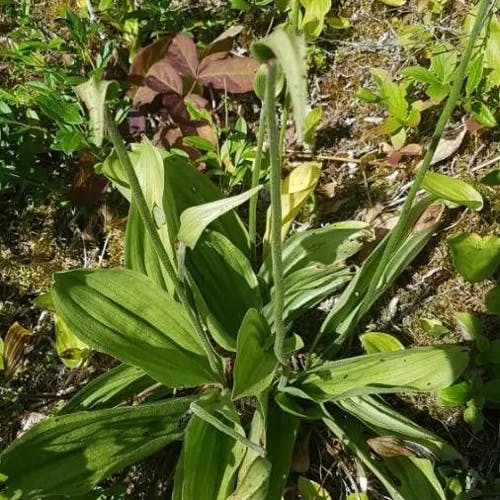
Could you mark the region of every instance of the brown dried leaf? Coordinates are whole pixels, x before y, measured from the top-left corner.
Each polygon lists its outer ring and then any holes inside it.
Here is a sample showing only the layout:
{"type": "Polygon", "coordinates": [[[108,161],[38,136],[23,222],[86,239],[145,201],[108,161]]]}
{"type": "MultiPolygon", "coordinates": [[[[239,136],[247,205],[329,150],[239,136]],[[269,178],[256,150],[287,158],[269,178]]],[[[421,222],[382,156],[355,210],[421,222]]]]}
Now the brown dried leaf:
{"type": "Polygon", "coordinates": [[[431,164],[432,165],[436,164],[448,158],[456,152],[462,143],[464,138],[467,131],[467,127],[463,126],[461,130],[457,136],[453,139],[441,139],[438,144],[436,151],[432,159],[431,164]]]}
{"type": "Polygon", "coordinates": [[[197,69],[199,65],[199,60],[195,43],[190,37],[184,34],[177,34],[172,40],[166,53],[166,58],[173,68],[175,68],[180,75],[195,78],[197,69]]]}
{"type": "Polygon", "coordinates": [[[69,198],[72,203],[79,205],[94,205],[101,199],[107,191],[109,184],[108,179],[101,175],[95,174],[94,166],[96,162],[96,158],[88,151],[83,151],[80,155],[74,169],[73,179],[69,191],[69,198]]]}
{"type": "Polygon", "coordinates": [[[382,436],[375,438],[371,438],[367,440],[367,443],[374,452],[383,457],[396,457],[398,456],[415,457],[415,453],[405,445],[404,441],[394,436],[382,436]]]}
{"type": "Polygon", "coordinates": [[[139,50],[131,64],[129,71],[129,78],[131,82],[137,85],[141,85],[145,76],[152,65],[164,57],[167,50],[168,46],[172,39],[171,36],[157,41],[139,50]]]}
{"type": "Polygon", "coordinates": [[[231,93],[245,93],[253,90],[253,82],[258,66],[257,62],[252,59],[246,58],[229,58],[221,60],[211,61],[202,61],[198,70],[197,82],[205,86],[210,85],[219,90],[226,90],[231,93]]]}
{"type": "Polygon", "coordinates": [[[412,230],[412,234],[415,234],[419,232],[430,228],[438,224],[441,218],[444,211],[444,204],[432,204],[423,212],[415,224],[412,230]]]}
{"type": "Polygon", "coordinates": [[[164,59],[152,65],[147,73],[144,81],[147,86],[153,90],[160,93],[174,93],[182,96],[183,87],[181,78],[176,70],[167,60],[164,59]]]}
{"type": "Polygon", "coordinates": [[[242,32],[244,26],[238,25],[229,28],[225,31],[218,37],[211,42],[207,47],[204,54],[205,57],[217,53],[224,54],[223,57],[226,57],[232,49],[234,39],[242,32]]]}
{"type": "Polygon", "coordinates": [[[9,328],[4,341],[4,354],[5,376],[8,378],[12,376],[18,368],[22,359],[27,342],[32,334],[32,332],[21,325],[17,322],[16,322],[9,327],[9,328]]]}
{"type": "Polygon", "coordinates": [[[133,107],[137,109],[145,105],[152,103],[158,94],[159,93],[150,88],[146,86],[142,86],[138,88],[133,97],[133,107]]]}

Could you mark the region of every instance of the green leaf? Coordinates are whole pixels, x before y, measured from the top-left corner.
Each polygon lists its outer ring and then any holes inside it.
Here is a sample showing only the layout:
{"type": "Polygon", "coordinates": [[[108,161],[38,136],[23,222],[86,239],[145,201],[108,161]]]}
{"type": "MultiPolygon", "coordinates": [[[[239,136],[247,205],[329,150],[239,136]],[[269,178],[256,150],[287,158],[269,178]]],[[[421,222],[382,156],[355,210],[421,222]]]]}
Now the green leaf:
{"type": "Polygon", "coordinates": [[[409,108],[409,104],[406,98],[406,88],[402,85],[393,82],[389,74],[386,70],[379,68],[373,68],[371,71],[372,76],[379,88],[379,93],[380,97],[384,103],[392,117],[396,118],[399,122],[404,123],[408,116],[409,108]]]}
{"type": "Polygon", "coordinates": [[[482,54],[478,54],[469,64],[467,71],[466,91],[466,95],[470,97],[479,85],[483,76],[483,58],[482,54]]]}
{"type": "Polygon", "coordinates": [[[182,421],[188,410],[193,397],[173,399],[157,404],[76,413],[49,418],[31,429],[0,455],[0,472],[8,476],[6,484],[9,493],[16,493],[22,499],[83,495],[104,478],[130,464],[143,459],[181,437],[183,433],[182,421]]]}
{"type": "Polygon", "coordinates": [[[269,387],[272,381],[277,362],[273,349],[273,339],[269,325],[259,311],[255,309],[249,309],[242,322],[237,339],[237,349],[234,367],[234,382],[232,398],[237,399],[246,396],[256,396],[269,387]]]}
{"type": "Polygon", "coordinates": [[[283,411],[272,399],[269,403],[267,426],[267,436],[266,445],[268,453],[268,460],[272,463],[268,492],[266,500],[280,500],[282,499],[288,476],[290,472],[293,451],[300,422],[300,419],[290,414],[283,411]]]}
{"type": "Polygon", "coordinates": [[[89,354],[89,349],[87,345],[75,336],[71,330],[67,326],[59,315],[56,315],[55,327],[56,347],[57,352],[66,367],[71,369],[77,367],[89,354]]]}
{"type": "Polygon", "coordinates": [[[432,318],[420,318],[419,322],[421,327],[425,333],[434,337],[438,338],[444,335],[449,332],[449,328],[445,327],[440,319],[432,318]]]}
{"type": "Polygon", "coordinates": [[[287,83],[287,88],[290,95],[293,107],[293,112],[297,137],[299,144],[303,139],[302,135],[305,116],[305,111],[307,103],[307,84],[306,80],[307,76],[306,62],[306,46],[304,37],[282,29],[277,29],[271,35],[252,44],[251,51],[254,58],[260,62],[266,63],[273,58],[277,58],[284,72],[287,83]]]}
{"type": "Polygon", "coordinates": [[[500,237],[492,235],[483,237],[474,233],[462,233],[448,239],[448,243],[451,249],[453,262],[456,270],[466,281],[477,282],[490,278],[494,275],[500,264],[500,237]]]}
{"type": "Polygon", "coordinates": [[[497,126],[497,121],[493,110],[492,110],[483,102],[479,101],[475,102],[471,105],[472,117],[476,120],[482,125],[488,128],[493,128],[497,126]]]}
{"type": "Polygon", "coordinates": [[[446,406],[456,406],[465,404],[472,396],[471,384],[467,381],[464,381],[443,389],[439,392],[439,400],[441,405],[446,406]]]}
{"type": "MultiPolygon", "coordinates": [[[[339,266],[343,265],[347,259],[355,254],[362,248],[364,240],[373,239],[374,233],[370,225],[359,221],[344,221],[330,224],[324,227],[295,233],[284,243],[282,256],[284,275],[289,275],[295,271],[313,266],[322,267],[330,266],[335,264],[339,266]]],[[[259,272],[259,277],[263,278],[267,283],[272,284],[272,263],[269,256],[263,263],[259,272]]]]}
{"type": "Polygon", "coordinates": [[[453,74],[457,66],[458,58],[457,52],[451,45],[438,43],[433,48],[431,59],[431,67],[434,73],[442,84],[449,84],[453,74]]]}
{"type": "Polygon", "coordinates": [[[60,128],[54,137],[53,143],[51,146],[51,148],[57,151],[62,151],[68,155],[85,147],[86,145],[85,138],[82,133],[78,130],[71,129],[65,128],[60,128]]]}
{"type": "Polygon", "coordinates": [[[226,499],[229,500],[266,500],[268,483],[271,469],[271,465],[269,461],[261,457],[257,457],[251,464],[241,482],[235,492],[226,499]]]}
{"type": "Polygon", "coordinates": [[[80,109],[77,103],[64,100],[60,95],[53,92],[42,94],[36,97],[36,102],[40,107],[44,114],[56,122],[59,126],[70,125],[78,125],[82,123],[83,119],[80,109]]]}
{"type": "Polygon", "coordinates": [[[487,381],[484,385],[483,390],[483,394],[486,400],[495,403],[500,403],[500,379],[495,379],[487,381]]]}
{"type": "Polygon", "coordinates": [[[428,172],[425,177],[421,187],[439,199],[443,199],[459,205],[464,205],[476,211],[480,211],[483,207],[483,199],[479,192],[466,182],[446,175],[434,172],[428,172]]]}
{"type": "Polygon", "coordinates": [[[481,352],[488,349],[490,344],[486,336],[484,335],[481,320],[474,314],[462,312],[455,313],[455,317],[462,332],[461,332],[464,339],[468,341],[472,340],[476,343],[478,348],[481,352]]]}
{"type": "Polygon", "coordinates": [[[377,332],[369,332],[364,334],[360,335],[360,341],[363,347],[368,354],[371,354],[379,352],[388,352],[393,351],[404,350],[403,344],[397,339],[393,336],[385,333],[377,332]]]}
{"type": "MultiPolygon", "coordinates": [[[[197,416],[193,416],[190,420],[185,432],[184,442],[180,461],[177,467],[174,483],[174,491],[173,500],[182,499],[225,500],[234,490],[236,474],[245,453],[245,447],[237,440],[221,432],[210,424],[197,416]]],[[[237,415],[228,398],[219,396],[215,391],[205,395],[200,403],[208,412],[213,413],[217,412],[224,417],[227,424],[237,432],[243,434],[243,429],[239,423],[237,415]]]]}
{"type": "Polygon", "coordinates": [[[376,94],[367,88],[359,88],[355,95],[360,99],[366,102],[371,103],[375,103],[380,101],[380,97],[376,94]]]}
{"type": "MultiPolygon", "coordinates": [[[[293,221],[314,191],[319,179],[321,172],[321,164],[317,162],[308,162],[293,169],[289,175],[284,179],[281,185],[281,202],[282,208],[281,237],[284,241],[293,221]]],[[[266,223],[266,230],[264,236],[264,244],[268,250],[270,242],[271,222],[271,211],[269,207],[267,212],[266,223]]],[[[264,252],[267,256],[268,251],[264,252]]]]}
{"type": "Polygon", "coordinates": [[[405,5],[407,2],[407,0],[378,0],[381,2],[389,6],[398,7],[405,5]]]}
{"type": "Polygon", "coordinates": [[[97,79],[97,77],[92,76],[88,81],[74,88],[75,92],[79,98],[85,105],[89,113],[90,121],[93,131],[93,141],[96,146],[100,147],[102,144],[105,132],[105,105],[106,95],[110,82],[97,79]]]}
{"type": "Polygon", "coordinates": [[[121,364],[97,377],[84,386],[61,410],[58,414],[64,414],[73,413],[79,411],[87,411],[114,407],[120,403],[126,402],[129,398],[141,392],[156,383],[140,369],[136,367],[121,364]]]}
{"type": "Polygon", "coordinates": [[[481,181],[484,184],[490,186],[499,186],[500,184],[500,169],[496,169],[498,170],[494,170],[485,176],[481,181]]]}
{"type": "Polygon", "coordinates": [[[218,376],[212,373],[200,342],[195,335],[193,326],[187,317],[182,306],[149,279],[138,273],[123,269],[78,270],[54,274],[54,284],[52,292],[57,312],[75,335],[95,349],[111,355],[128,364],[139,367],[156,380],[170,387],[185,386],[194,386],[204,383],[217,381],[218,376]]]}
{"type": "Polygon", "coordinates": [[[485,303],[488,314],[500,315],[500,285],[497,284],[494,288],[490,290],[486,296],[485,303]]]}
{"type": "MultiPolygon", "coordinates": [[[[387,290],[398,276],[423,248],[432,236],[438,226],[441,209],[439,204],[431,205],[431,198],[426,198],[413,207],[410,220],[409,227],[413,227],[402,243],[396,250],[381,279],[374,299],[368,304],[363,304],[367,309],[387,290]],[[425,224],[419,223],[425,219],[425,224]]],[[[387,235],[364,262],[352,280],[339,298],[321,326],[321,334],[328,334],[340,337],[345,337],[353,331],[360,319],[360,311],[370,282],[383,252],[387,239],[387,235]]]]}
{"type": "Polygon", "coordinates": [[[181,224],[177,238],[190,248],[193,249],[204,230],[216,219],[247,201],[260,190],[262,186],[258,186],[238,195],[207,203],[190,207],[183,211],[180,217],[181,224]]]}
{"type": "Polygon", "coordinates": [[[331,0],[300,0],[301,5],[305,8],[300,28],[304,31],[308,38],[314,40],[320,35],[324,27],[325,18],[331,7],[331,0]]]}
{"type": "Polygon", "coordinates": [[[411,66],[401,70],[401,73],[407,78],[411,80],[432,85],[441,83],[439,81],[433,73],[427,69],[420,66],[411,66]]]}
{"type": "Polygon", "coordinates": [[[476,400],[471,400],[467,402],[467,406],[463,414],[463,418],[465,422],[469,425],[473,433],[477,433],[483,429],[484,425],[484,417],[481,406],[477,404],[476,400]]]}
{"type": "Polygon", "coordinates": [[[466,368],[469,360],[468,350],[457,345],[447,347],[422,347],[399,351],[371,354],[324,363],[317,368],[299,376],[288,391],[308,397],[318,402],[334,400],[349,397],[370,394],[411,391],[416,392],[431,392],[451,385],[466,368]],[[300,392],[294,392],[295,387],[300,392]]]}
{"type": "Polygon", "coordinates": [[[314,108],[306,115],[304,125],[304,142],[310,146],[314,145],[315,141],[315,136],[317,128],[320,122],[323,115],[323,109],[319,107],[314,108]]]}
{"type": "Polygon", "coordinates": [[[319,484],[303,476],[299,476],[298,483],[298,490],[301,495],[303,500],[331,500],[331,497],[327,491],[319,484]]]}
{"type": "Polygon", "coordinates": [[[262,309],[262,301],[259,283],[250,263],[246,257],[223,235],[214,231],[205,231],[195,249],[186,253],[186,267],[189,272],[190,281],[194,296],[199,312],[215,340],[227,350],[235,351],[237,335],[244,317],[249,308],[262,309]]]}
{"type": "Polygon", "coordinates": [[[362,422],[378,435],[392,435],[404,440],[408,440],[420,444],[428,449],[442,460],[452,461],[460,459],[460,454],[449,444],[438,436],[405,417],[392,408],[379,397],[365,396],[357,397],[339,400],[335,403],[343,410],[354,416],[362,422]]]}

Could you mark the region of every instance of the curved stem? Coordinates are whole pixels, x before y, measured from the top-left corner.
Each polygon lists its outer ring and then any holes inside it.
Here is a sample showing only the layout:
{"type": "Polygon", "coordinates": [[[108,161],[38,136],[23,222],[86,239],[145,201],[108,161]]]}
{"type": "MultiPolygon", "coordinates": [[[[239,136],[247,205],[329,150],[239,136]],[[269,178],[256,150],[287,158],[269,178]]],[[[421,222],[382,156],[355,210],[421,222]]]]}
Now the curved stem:
{"type": "Polygon", "coordinates": [[[110,139],[115,149],[121,165],[125,172],[132,192],[132,200],[136,205],[141,218],[144,224],[158,258],[165,269],[184,308],[189,318],[192,322],[195,328],[196,332],[206,354],[212,370],[222,378],[221,363],[218,355],[211,344],[207,335],[199,321],[189,302],[183,283],[179,279],[161,240],[151,212],[148,206],[135,171],[128,154],[123,139],[119,133],[113,120],[106,109],[105,114],[106,127],[110,139]]]}
{"type": "Polygon", "coordinates": [[[284,298],[281,229],[282,216],[281,199],[281,167],[279,145],[279,135],[276,121],[275,104],[275,92],[277,65],[271,61],[268,65],[268,71],[266,83],[266,93],[265,97],[269,139],[271,182],[271,253],[274,288],[272,301],[275,333],[274,351],[278,360],[284,365],[287,361],[282,348],[285,337],[285,327],[283,319],[284,298]]]}
{"type": "MultiPolygon", "coordinates": [[[[489,12],[494,5],[496,0],[480,0],[477,17],[461,59],[454,82],[444,108],[438,121],[425,156],[413,182],[403,206],[399,220],[390,235],[381,258],[371,280],[359,313],[359,318],[365,315],[377,294],[381,278],[395,250],[402,242],[408,229],[411,209],[417,193],[421,186],[425,176],[428,171],[446,125],[451,116],[460,96],[467,69],[472,53],[482,29],[489,16],[489,12]]],[[[337,352],[348,335],[344,335],[336,338],[325,351],[333,354],[337,352]]]]}
{"type": "MultiPolygon", "coordinates": [[[[266,105],[265,101],[262,105],[259,121],[259,123],[256,154],[252,174],[251,188],[255,188],[259,184],[263,152],[263,147],[266,129],[266,105]]],[[[254,268],[257,264],[257,212],[258,192],[249,199],[249,233],[253,263],[254,268]]]]}

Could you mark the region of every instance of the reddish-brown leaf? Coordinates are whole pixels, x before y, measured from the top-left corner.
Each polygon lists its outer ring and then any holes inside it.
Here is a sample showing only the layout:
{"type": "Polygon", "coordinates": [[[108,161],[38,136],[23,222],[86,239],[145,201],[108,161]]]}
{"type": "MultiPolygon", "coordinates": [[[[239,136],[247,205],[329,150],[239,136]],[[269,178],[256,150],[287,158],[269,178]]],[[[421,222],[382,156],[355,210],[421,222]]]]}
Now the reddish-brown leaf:
{"type": "Polygon", "coordinates": [[[142,86],[138,88],[133,97],[133,107],[137,109],[145,105],[152,103],[155,98],[159,93],[146,86],[142,86]]]}
{"type": "Polygon", "coordinates": [[[240,34],[243,29],[243,26],[238,25],[229,28],[225,31],[218,37],[211,42],[207,47],[205,51],[204,56],[216,53],[222,53],[224,58],[228,55],[232,48],[234,39],[240,34]]]}
{"type": "Polygon", "coordinates": [[[87,151],[83,151],[79,156],[78,161],[74,168],[73,180],[70,187],[69,194],[69,198],[72,203],[79,205],[93,205],[103,198],[109,186],[109,182],[104,176],[96,174],[94,168],[96,161],[95,157],[87,151]]]}
{"type": "Polygon", "coordinates": [[[182,96],[182,81],[180,76],[176,70],[167,60],[164,59],[154,64],[149,70],[144,80],[146,85],[153,90],[160,93],[174,93],[182,96]]]}
{"type": "Polygon", "coordinates": [[[204,109],[208,107],[209,101],[203,97],[197,94],[191,93],[184,98],[184,99],[190,101],[194,103],[198,109],[204,109]]]}
{"type": "Polygon", "coordinates": [[[25,328],[17,322],[16,322],[10,326],[5,337],[4,344],[4,353],[5,375],[8,379],[14,374],[20,365],[23,357],[25,347],[32,333],[31,331],[25,328]]]}
{"type": "Polygon", "coordinates": [[[131,82],[137,85],[141,85],[146,74],[151,66],[165,56],[168,46],[172,39],[171,36],[157,41],[139,50],[131,64],[129,71],[129,78],[131,82]]]}
{"type": "Polygon", "coordinates": [[[170,64],[174,67],[181,76],[185,76],[195,78],[197,69],[199,64],[199,60],[195,43],[189,36],[181,33],[175,36],[170,44],[166,53],[166,58],[170,64]]]}
{"type": "Polygon", "coordinates": [[[254,60],[245,57],[243,58],[229,58],[221,60],[211,61],[202,61],[198,70],[197,81],[204,86],[210,85],[219,90],[226,90],[231,93],[245,93],[253,90],[253,82],[255,74],[258,68],[258,64],[254,60]]]}
{"type": "Polygon", "coordinates": [[[183,98],[176,94],[171,93],[163,95],[162,100],[162,104],[174,122],[179,123],[186,121],[190,121],[191,118],[186,108],[183,98]]]}

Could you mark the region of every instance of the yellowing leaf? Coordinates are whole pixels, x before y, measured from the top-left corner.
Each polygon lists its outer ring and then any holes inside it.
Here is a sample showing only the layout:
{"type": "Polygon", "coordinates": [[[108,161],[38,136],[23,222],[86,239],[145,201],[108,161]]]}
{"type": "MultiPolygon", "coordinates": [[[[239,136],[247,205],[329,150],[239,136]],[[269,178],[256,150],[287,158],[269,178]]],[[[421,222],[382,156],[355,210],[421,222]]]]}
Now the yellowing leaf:
{"type": "Polygon", "coordinates": [[[331,500],[331,497],[327,491],[319,484],[303,476],[300,476],[298,482],[298,488],[301,495],[304,500],[331,500]]]}
{"type": "Polygon", "coordinates": [[[406,4],[407,0],[378,0],[381,2],[389,6],[398,7],[402,6],[406,4]]]}
{"type": "MultiPolygon", "coordinates": [[[[313,192],[319,179],[321,170],[321,164],[317,162],[308,162],[294,169],[283,182],[281,187],[282,221],[281,235],[284,240],[293,221],[310,196],[313,192]]],[[[264,243],[266,247],[269,245],[271,228],[270,219],[270,211],[268,209],[266,230],[264,238],[264,243]]]]}
{"type": "Polygon", "coordinates": [[[360,341],[363,347],[368,354],[372,354],[378,352],[384,352],[393,351],[404,350],[404,346],[402,344],[398,339],[391,335],[385,333],[377,332],[368,332],[360,336],[360,341]]]}
{"type": "Polygon", "coordinates": [[[4,343],[3,354],[5,369],[5,374],[7,378],[13,375],[22,360],[24,349],[28,339],[32,334],[32,332],[21,325],[17,322],[16,322],[10,326],[6,335],[4,343]]]}
{"type": "Polygon", "coordinates": [[[89,346],[76,337],[59,316],[56,316],[55,328],[56,344],[56,350],[64,365],[71,369],[75,368],[79,364],[81,360],[86,358],[89,352],[89,346]]]}
{"type": "Polygon", "coordinates": [[[326,14],[331,10],[331,0],[300,0],[300,2],[305,9],[304,15],[302,21],[301,28],[309,38],[314,39],[320,35],[323,29],[326,14]]]}

